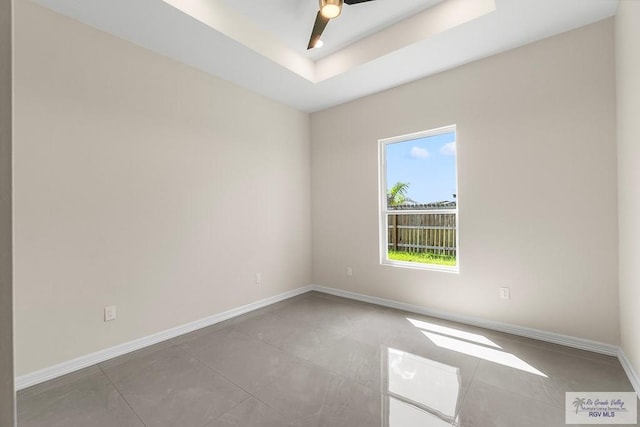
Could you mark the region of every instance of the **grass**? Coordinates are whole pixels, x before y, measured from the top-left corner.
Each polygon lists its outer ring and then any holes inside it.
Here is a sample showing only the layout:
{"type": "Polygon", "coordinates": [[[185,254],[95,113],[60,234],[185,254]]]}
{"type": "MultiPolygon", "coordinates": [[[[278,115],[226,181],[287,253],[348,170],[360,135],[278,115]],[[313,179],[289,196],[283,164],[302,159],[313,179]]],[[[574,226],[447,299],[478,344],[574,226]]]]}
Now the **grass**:
{"type": "Polygon", "coordinates": [[[388,259],[393,260],[407,262],[414,262],[439,265],[452,266],[456,266],[456,257],[451,255],[440,255],[429,253],[413,253],[401,251],[388,250],[388,259]]]}

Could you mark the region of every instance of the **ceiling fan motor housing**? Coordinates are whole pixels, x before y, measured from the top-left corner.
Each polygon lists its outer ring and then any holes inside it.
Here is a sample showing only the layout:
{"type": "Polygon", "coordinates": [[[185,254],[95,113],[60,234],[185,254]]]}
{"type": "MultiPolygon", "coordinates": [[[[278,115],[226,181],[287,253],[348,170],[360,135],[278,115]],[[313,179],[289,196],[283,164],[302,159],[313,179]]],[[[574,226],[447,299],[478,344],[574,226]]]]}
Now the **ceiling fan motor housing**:
{"type": "Polygon", "coordinates": [[[349,5],[374,1],[372,0],[319,0],[319,10],[316,17],[307,49],[310,49],[321,46],[320,38],[325,28],[330,20],[337,17],[341,14],[343,4],[345,3],[349,5]]]}
{"type": "Polygon", "coordinates": [[[343,0],[319,0],[320,8],[320,12],[323,17],[330,19],[334,18],[340,15],[342,10],[343,0]]]}

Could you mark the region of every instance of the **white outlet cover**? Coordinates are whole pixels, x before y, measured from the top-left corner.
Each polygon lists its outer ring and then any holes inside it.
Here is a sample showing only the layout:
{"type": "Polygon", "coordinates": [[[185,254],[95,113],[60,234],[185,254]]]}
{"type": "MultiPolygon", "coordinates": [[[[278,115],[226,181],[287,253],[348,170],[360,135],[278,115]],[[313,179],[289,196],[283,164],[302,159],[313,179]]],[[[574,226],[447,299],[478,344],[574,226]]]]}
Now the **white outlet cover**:
{"type": "Polygon", "coordinates": [[[116,306],[108,306],[104,308],[104,321],[106,322],[111,321],[116,319],[116,306]]]}

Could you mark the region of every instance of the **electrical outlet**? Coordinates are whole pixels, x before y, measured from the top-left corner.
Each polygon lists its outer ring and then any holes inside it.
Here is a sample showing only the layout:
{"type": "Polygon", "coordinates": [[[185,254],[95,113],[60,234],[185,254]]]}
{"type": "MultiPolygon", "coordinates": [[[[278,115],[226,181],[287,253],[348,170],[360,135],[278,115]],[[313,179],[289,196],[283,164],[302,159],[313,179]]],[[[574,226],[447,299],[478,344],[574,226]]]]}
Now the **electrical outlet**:
{"type": "Polygon", "coordinates": [[[108,306],[104,308],[104,321],[106,322],[111,321],[116,319],[116,306],[114,305],[112,306],[108,306]]]}
{"type": "Polygon", "coordinates": [[[502,299],[509,300],[510,298],[510,288],[506,287],[501,287],[500,290],[500,298],[502,299]]]}
{"type": "Polygon", "coordinates": [[[256,273],[255,278],[256,285],[257,284],[261,284],[262,282],[262,277],[261,273],[256,273]]]}
{"type": "Polygon", "coordinates": [[[346,275],[350,277],[354,274],[353,273],[352,267],[348,266],[346,268],[346,275]]]}

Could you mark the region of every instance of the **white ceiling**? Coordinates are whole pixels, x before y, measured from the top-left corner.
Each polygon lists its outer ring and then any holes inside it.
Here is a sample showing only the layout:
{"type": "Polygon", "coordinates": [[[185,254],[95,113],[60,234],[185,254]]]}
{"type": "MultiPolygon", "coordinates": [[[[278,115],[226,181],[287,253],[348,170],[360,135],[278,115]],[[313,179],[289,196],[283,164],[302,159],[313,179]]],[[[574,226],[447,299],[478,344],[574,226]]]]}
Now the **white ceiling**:
{"type": "Polygon", "coordinates": [[[618,0],[382,0],[344,7],[343,14],[330,22],[323,36],[325,47],[307,52],[306,47],[317,9],[318,0],[32,0],[37,3],[92,26],[301,110],[316,111],[355,99],[609,17],[615,14],[618,0]]]}

